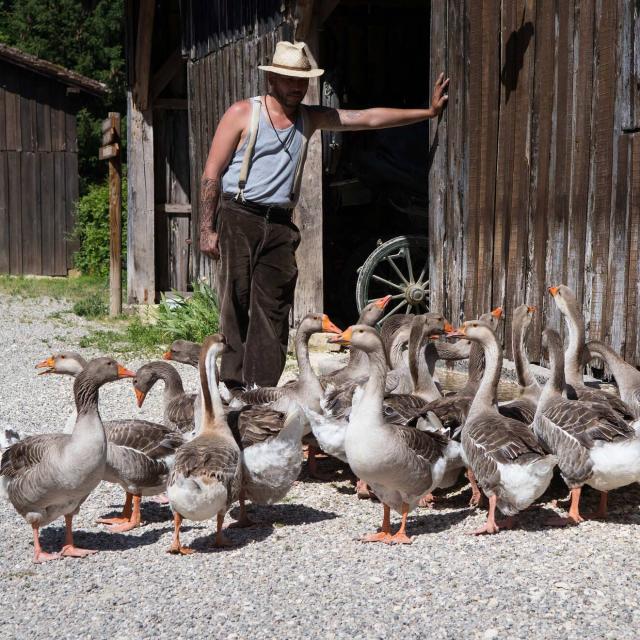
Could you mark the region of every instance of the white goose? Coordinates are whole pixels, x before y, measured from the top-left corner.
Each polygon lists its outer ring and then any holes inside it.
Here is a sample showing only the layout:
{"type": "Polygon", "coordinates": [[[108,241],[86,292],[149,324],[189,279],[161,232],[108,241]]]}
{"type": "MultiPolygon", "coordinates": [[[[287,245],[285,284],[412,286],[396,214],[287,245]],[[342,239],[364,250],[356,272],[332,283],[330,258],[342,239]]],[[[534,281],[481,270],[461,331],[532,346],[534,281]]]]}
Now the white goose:
{"type": "Polygon", "coordinates": [[[550,361],[551,375],[544,387],[538,406],[533,425],[534,433],[558,459],[558,465],[564,480],[571,491],[571,503],[568,516],[549,520],[550,525],[577,524],[583,520],[579,510],[579,503],[582,485],[586,484],[602,492],[599,509],[594,517],[605,518],[607,513],[607,492],[611,490],[640,480],[640,420],[630,426],[605,403],[565,399],[562,395],[565,385],[563,365],[563,350],[559,334],[550,328],[543,333],[543,344],[547,347],[550,361]]]}
{"type": "Polygon", "coordinates": [[[222,532],[224,517],[230,506],[239,497],[242,481],[242,464],[241,453],[227,422],[216,379],[216,359],[227,347],[225,337],[219,333],[205,339],[202,347],[199,365],[203,412],[199,435],[182,446],[176,453],[174,465],[167,487],[167,492],[174,515],[174,536],[169,552],[182,555],[193,553],[193,549],[181,545],[179,535],[183,518],[200,521],[217,516],[217,526],[215,540],[215,546],[225,546],[229,544],[222,532]]]}
{"type": "Polygon", "coordinates": [[[460,329],[448,337],[462,337],[480,343],[484,349],[485,368],[480,386],[472,402],[461,432],[461,442],[464,456],[478,483],[489,500],[489,513],[485,525],[472,533],[477,534],[496,534],[501,527],[506,528],[513,526],[512,516],[525,509],[544,493],[550,482],[557,459],[546,453],[531,430],[521,422],[501,415],[498,411],[496,396],[502,365],[502,350],[492,329],[488,324],[477,320],[465,322],[460,329]],[[509,517],[504,521],[498,523],[495,518],[496,507],[509,517]]]}
{"type": "Polygon", "coordinates": [[[383,411],[384,389],[387,365],[383,342],[374,329],[363,325],[354,325],[333,341],[345,344],[352,344],[368,354],[370,376],[363,391],[356,394],[345,438],[345,453],[353,472],[370,486],[383,503],[384,511],[381,531],[361,538],[366,542],[379,542],[409,544],[413,541],[406,534],[407,514],[416,507],[422,496],[428,493],[440,483],[446,467],[446,452],[449,442],[447,437],[438,433],[423,432],[415,428],[386,423],[383,411]],[[391,507],[403,516],[399,530],[392,536],[390,526],[390,511],[391,507]]]}
{"type": "Polygon", "coordinates": [[[88,363],[86,368],[75,378],[74,391],[77,409],[77,420],[72,434],[45,434],[28,437],[12,446],[4,452],[0,469],[0,495],[6,498],[32,527],[34,544],[34,562],[38,563],[64,556],[84,557],[96,551],[75,547],[73,539],[72,520],[85,500],[102,479],[107,458],[107,441],[98,409],[99,388],[104,384],[125,377],[133,377],[134,373],[126,369],[110,358],[98,358],[88,363]],[[41,548],[38,530],[61,516],[65,517],[65,540],[60,554],[45,553],[41,548]]]}

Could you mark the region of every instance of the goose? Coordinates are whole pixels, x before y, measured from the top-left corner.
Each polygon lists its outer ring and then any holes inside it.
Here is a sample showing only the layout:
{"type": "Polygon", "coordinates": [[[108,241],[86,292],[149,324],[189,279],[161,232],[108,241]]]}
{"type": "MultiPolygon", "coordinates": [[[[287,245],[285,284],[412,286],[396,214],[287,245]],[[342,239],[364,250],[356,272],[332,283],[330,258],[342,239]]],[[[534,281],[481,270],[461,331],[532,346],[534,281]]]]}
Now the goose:
{"type": "Polygon", "coordinates": [[[640,372],[634,367],[623,359],[611,348],[600,341],[593,340],[587,343],[587,348],[591,357],[597,356],[603,359],[614,377],[620,393],[621,398],[630,409],[635,419],[640,418],[640,372]]]}
{"type": "Polygon", "coordinates": [[[464,337],[480,344],[484,350],[485,367],[480,386],[476,393],[461,431],[461,442],[464,456],[480,486],[489,499],[489,512],[485,525],[472,533],[476,535],[497,533],[501,527],[508,528],[513,526],[513,516],[533,503],[546,489],[550,483],[557,458],[546,453],[531,430],[521,422],[501,415],[498,411],[496,400],[497,386],[502,368],[502,349],[492,328],[481,320],[466,321],[457,332],[451,333],[448,337],[464,337]],[[505,521],[496,521],[495,516],[496,507],[508,517],[505,521]]]}
{"type": "Polygon", "coordinates": [[[513,316],[512,331],[512,349],[520,393],[519,397],[512,401],[500,404],[499,409],[501,414],[528,424],[532,423],[541,391],[541,387],[532,373],[526,351],[525,339],[526,333],[536,309],[535,307],[524,304],[515,309],[513,316]]]}
{"type": "Polygon", "coordinates": [[[571,493],[571,502],[568,517],[551,518],[547,523],[558,526],[577,524],[583,520],[579,510],[579,503],[582,485],[587,484],[601,492],[600,506],[594,517],[606,518],[608,491],[640,480],[640,420],[630,426],[606,403],[600,403],[567,399],[562,396],[565,384],[563,365],[563,350],[560,336],[555,330],[547,329],[543,333],[543,344],[548,350],[551,372],[542,392],[533,424],[533,431],[547,449],[557,456],[560,472],[571,493]]]}
{"type": "MultiPolygon", "coordinates": [[[[230,526],[237,528],[254,524],[246,513],[245,499],[255,504],[272,504],[282,499],[288,492],[299,475],[303,457],[301,438],[305,424],[299,411],[293,411],[288,415],[264,406],[247,405],[239,409],[223,407],[230,428],[238,445],[243,452],[243,484],[240,496],[240,519],[230,526]]],[[[167,393],[165,385],[165,420],[168,414],[174,424],[178,422],[184,425],[184,430],[189,431],[192,438],[197,435],[194,423],[194,413],[197,419],[198,412],[194,410],[195,394],[186,394],[183,390],[178,392],[178,384],[173,382],[174,392],[167,393]]],[[[142,406],[149,391],[158,380],[174,376],[166,371],[167,366],[179,377],[178,373],[167,362],[155,361],[138,368],[133,384],[139,407],[142,406]]]]}
{"type": "Polygon", "coordinates": [[[352,344],[366,352],[369,358],[370,377],[362,391],[357,391],[345,436],[345,453],[352,471],[372,488],[383,504],[383,519],[381,531],[361,538],[362,542],[377,542],[409,544],[413,541],[406,533],[407,516],[417,505],[421,497],[436,487],[442,478],[446,465],[446,451],[450,441],[445,435],[387,423],[383,411],[384,387],[387,365],[383,342],[374,329],[364,325],[354,325],[332,341],[344,344],[352,344]],[[391,508],[402,515],[401,526],[395,534],[391,535],[390,514],[391,508]]]}
{"type": "MultiPolygon", "coordinates": [[[[120,516],[98,518],[96,522],[109,525],[108,530],[112,532],[123,532],[142,526],[141,503],[142,496],[159,496],[163,494],[175,451],[184,441],[180,433],[169,427],[144,420],[125,419],[109,421],[103,423],[107,441],[107,459],[102,480],[107,482],[120,485],[126,493],[125,502],[120,516]]],[[[41,374],[56,374],[77,377],[86,367],[86,361],[79,354],[72,352],[63,352],[53,355],[35,366],[42,369],[41,374]]],[[[157,501],[164,505],[165,501],[160,497],[157,501]]]]}
{"type": "Polygon", "coordinates": [[[184,340],[176,340],[171,343],[170,349],[163,354],[163,359],[168,360],[172,360],[193,366],[197,369],[201,347],[201,344],[192,341],[184,340]]]}
{"type": "Polygon", "coordinates": [[[183,434],[191,432],[194,427],[194,405],[198,394],[185,393],[181,377],[178,371],[166,361],[152,361],[140,367],[136,372],[136,376],[133,381],[134,391],[136,396],[138,407],[142,407],[147,394],[158,380],[162,380],[164,384],[163,400],[164,410],[163,420],[165,425],[173,427],[183,434]]]}
{"type": "Polygon", "coordinates": [[[184,518],[197,521],[207,520],[216,515],[217,523],[215,546],[227,546],[231,543],[223,535],[222,527],[225,515],[232,503],[239,498],[242,482],[242,464],[241,453],[227,422],[217,384],[215,359],[228,348],[223,334],[213,334],[205,339],[202,346],[199,367],[203,413],[199,434],[192,440],[180,447],[176,453],[174,464],[167,486],[169,501],[174,514],[174,536],[168,553],[183,555],[193,553],[194,549],[183,546],[180,542],[180,528],[184,518]]]}
{"type": "Polygon", "coordinates": [[[634,416],[629,406],[619,398],[602,390],[589,388],[584,383],[582,372],[583,362],[583,351],[585,347],[585,331],[584,320],[573,291],[565,285],[551,286],[549,291],[553,298],[556,305],[564,317],[569,333],[568,343],[564,358],[564,368],[566,379],[566,389],[567,397],[586,401],[603,402],[607,403],[626,420],[632,420],[634,416]]]}
{"type": "Polygon", "coordinates": [[[90,361],[73,383],[77,410],[76,424],[72,434],[46,434],[31,436],[14,444],[4,452],[0,468],[0,495],[9,500],[18,513],[31,525],[34,545],[34,562],[38,563],[63,557],[84,557],[96,551],[76,547],[73,538],[73,516],[103,477],[107,458],[107,441],[98,409],[99,388],[102,384],[135,375],[110,358],[101,357],[90,361]],[[42,550],[38,530],[61,516],[65,517],[65,540],[60,553],[47,553],[42,550]]]}

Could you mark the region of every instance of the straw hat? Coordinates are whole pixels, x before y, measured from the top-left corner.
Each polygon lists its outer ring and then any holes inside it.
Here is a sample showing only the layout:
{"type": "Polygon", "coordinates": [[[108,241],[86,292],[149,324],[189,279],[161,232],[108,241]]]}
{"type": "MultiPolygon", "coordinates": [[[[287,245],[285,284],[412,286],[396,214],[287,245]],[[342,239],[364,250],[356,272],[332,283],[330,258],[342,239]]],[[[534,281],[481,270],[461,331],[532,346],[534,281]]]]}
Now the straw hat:
{"type": "Polygon", "coordinates": [[[269,71],[280,75],[310,78],[319,76],[323,74],[325,70],[317,68],[313,69],[305,51],[304,52],[305,42],[292,43],[287,41],[282,41],[277,43],[271,65],[260,65],[258,68],[264,71],[269,71]]]}

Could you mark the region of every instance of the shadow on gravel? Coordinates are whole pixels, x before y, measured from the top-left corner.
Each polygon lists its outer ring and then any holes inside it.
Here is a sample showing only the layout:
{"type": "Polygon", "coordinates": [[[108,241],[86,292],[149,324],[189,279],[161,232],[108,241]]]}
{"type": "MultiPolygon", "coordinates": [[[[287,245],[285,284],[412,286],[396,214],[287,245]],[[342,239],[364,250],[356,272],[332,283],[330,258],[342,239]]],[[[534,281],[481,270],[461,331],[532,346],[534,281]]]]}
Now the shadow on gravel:
{"type": "Polygon", "coordinates": [[[441,532],[450,529],[467,518],[473,513],[469,510],[463,510],[444,513],[432,510],[414,517],[407,520],[407,528],[411,536],[418,535],[441,532]]]}
{"type": "MultiPolygon", "coordinates": [[[[275,505],[265,506],[254,506],[254,514],[259,518],[265,521],[273,523],[274,526],[294,526],[320,522],[337,518],[339,516],[335,513],[317,509],[301,504],[287,504],[280,503],[275,505]]],[[[236,513],[236,508],[230,514],[236,513]]]]}
{"type": "Polygon", "coordinates": [[[273,534],[274,528],[272,524],[260,522],[255,526],[244,528],[225,528],[224,535],[229,539],[232,544],[228,547],[219,548],[214,546],[215,534],[209,530],[208,534],[194,539],[189,546],[200,553],[217,553],[236,550],[245,546],[253,542],[261,542],[273,534]]]}
{"type": "MultiPolygon", "coordinates": [[[[169,505],[161,505],[151,501],[146,502],[142,502],[141,509],[141,515],[143,523],[156,523],[170,521],[174,519],[169,505]]],[[[113,504],[106,507],[112,509],[112,511],[107,513],[101,514],[100,517],[105,518],[118,517],[121,513],[123,505],[113,504]]]]}
{"type": "MultiPolygon", "coordinates": [[[[156,543],[162,535],[174,529],[170,527],[164,527],[159,529],[149,529],[145,531],[141,529],[125,533],[111,533],[105,530],[96,532],[79,530],[74,530],[74,543],[79,547],[104,551],[116,551],[138,548],[156,543]],[[144,531],[137,535],[136,531],[144,531]]],[[[62,548],[64,537],[64,527],[49,527],[41,531],[41,541],[44,548],[56,550],[62,548]]]]}

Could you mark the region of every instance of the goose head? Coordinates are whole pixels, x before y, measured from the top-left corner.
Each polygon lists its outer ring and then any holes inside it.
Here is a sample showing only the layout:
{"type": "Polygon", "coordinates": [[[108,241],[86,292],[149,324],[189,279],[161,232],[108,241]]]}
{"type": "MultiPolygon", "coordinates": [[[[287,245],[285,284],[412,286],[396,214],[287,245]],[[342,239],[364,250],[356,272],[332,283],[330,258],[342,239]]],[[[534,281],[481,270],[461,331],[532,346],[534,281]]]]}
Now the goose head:
{"type": "Polygon", "coordinates": [[[381,338],[377,331],[373,328],[366,325],[353,325],[337,336],[328,341],[344,345],[351,345],[367,353],[371,353],[377,350],[384,350],[381,338]]]}
{"type": "Polygon", "coordinates": [[[74,352],[60,352],[49,357],[36,365],[36,369],[43,369],[38,375],[51,374],[57,374],[75,376],[84,370],[87,364],[86,360],[79,354],[74,352]]]}
{"type": "Polygon", "coordinates": [[[309,336],[315,333],[328,333],[341,334],[342,332],[329,318],[326,314],[318,313],[311,313],[304,317],[299,326],[298,333],[305,336],[309,336]]]}
{"type": "Polygon", "coordinates": [[[481,320],[471,320],[463,323],[459,329],[447,333],[447,338],[465,338],[479,343],[484,344],[496,339],[494,330],[489,324],[481,320]]]}
{"type": "Polygon", "coordinates": [[[98,386],[116,380],[126,378],[135,378],[135,373],[122,365],[110,357],[100,357],[89,361],[82,372],[82,378],[90,380],[98,386]]]}
{"type": "Polygon", "coordinates": [[[198,343],[186,340],[175,340],[171,345],[170,349],[162,355],[164,360],[170,360],[197,367],[201,349],[201,345],[198,343]]]}
{"type": "Polygon", "coordinates": [[[378,299],[371,302],[364,307],[360,315],[358,324],[364,324],[370,326],[375,326],[379,320],[383,317],[384,311],[392,297],[390,294],[386,296],[378,299]]]}
{"type": "Polygon", "coordinates": [[[523,331],[527,329],[531,323],[533,316],[536,311],[536,307],[523,304],[516,308],[513,313],[513,326],[517,327],[523,330],[523,331]]]}
{"type": "Polygon", "coordinates": [[[133,380],[133,385],[138,407],[142,407],[147,394],[154,385],[159,380],[159,376],[152,363],[148,363],[138,369],[133,380]]]}
{"type": "Polygon", "coordinates": [[[560,285],[549,287],[548,291],[553,297],[555,304],[565,317],[575,316],[579,309],[576,297],[571,289],[567,285],[560,284],[560,285]]]}

